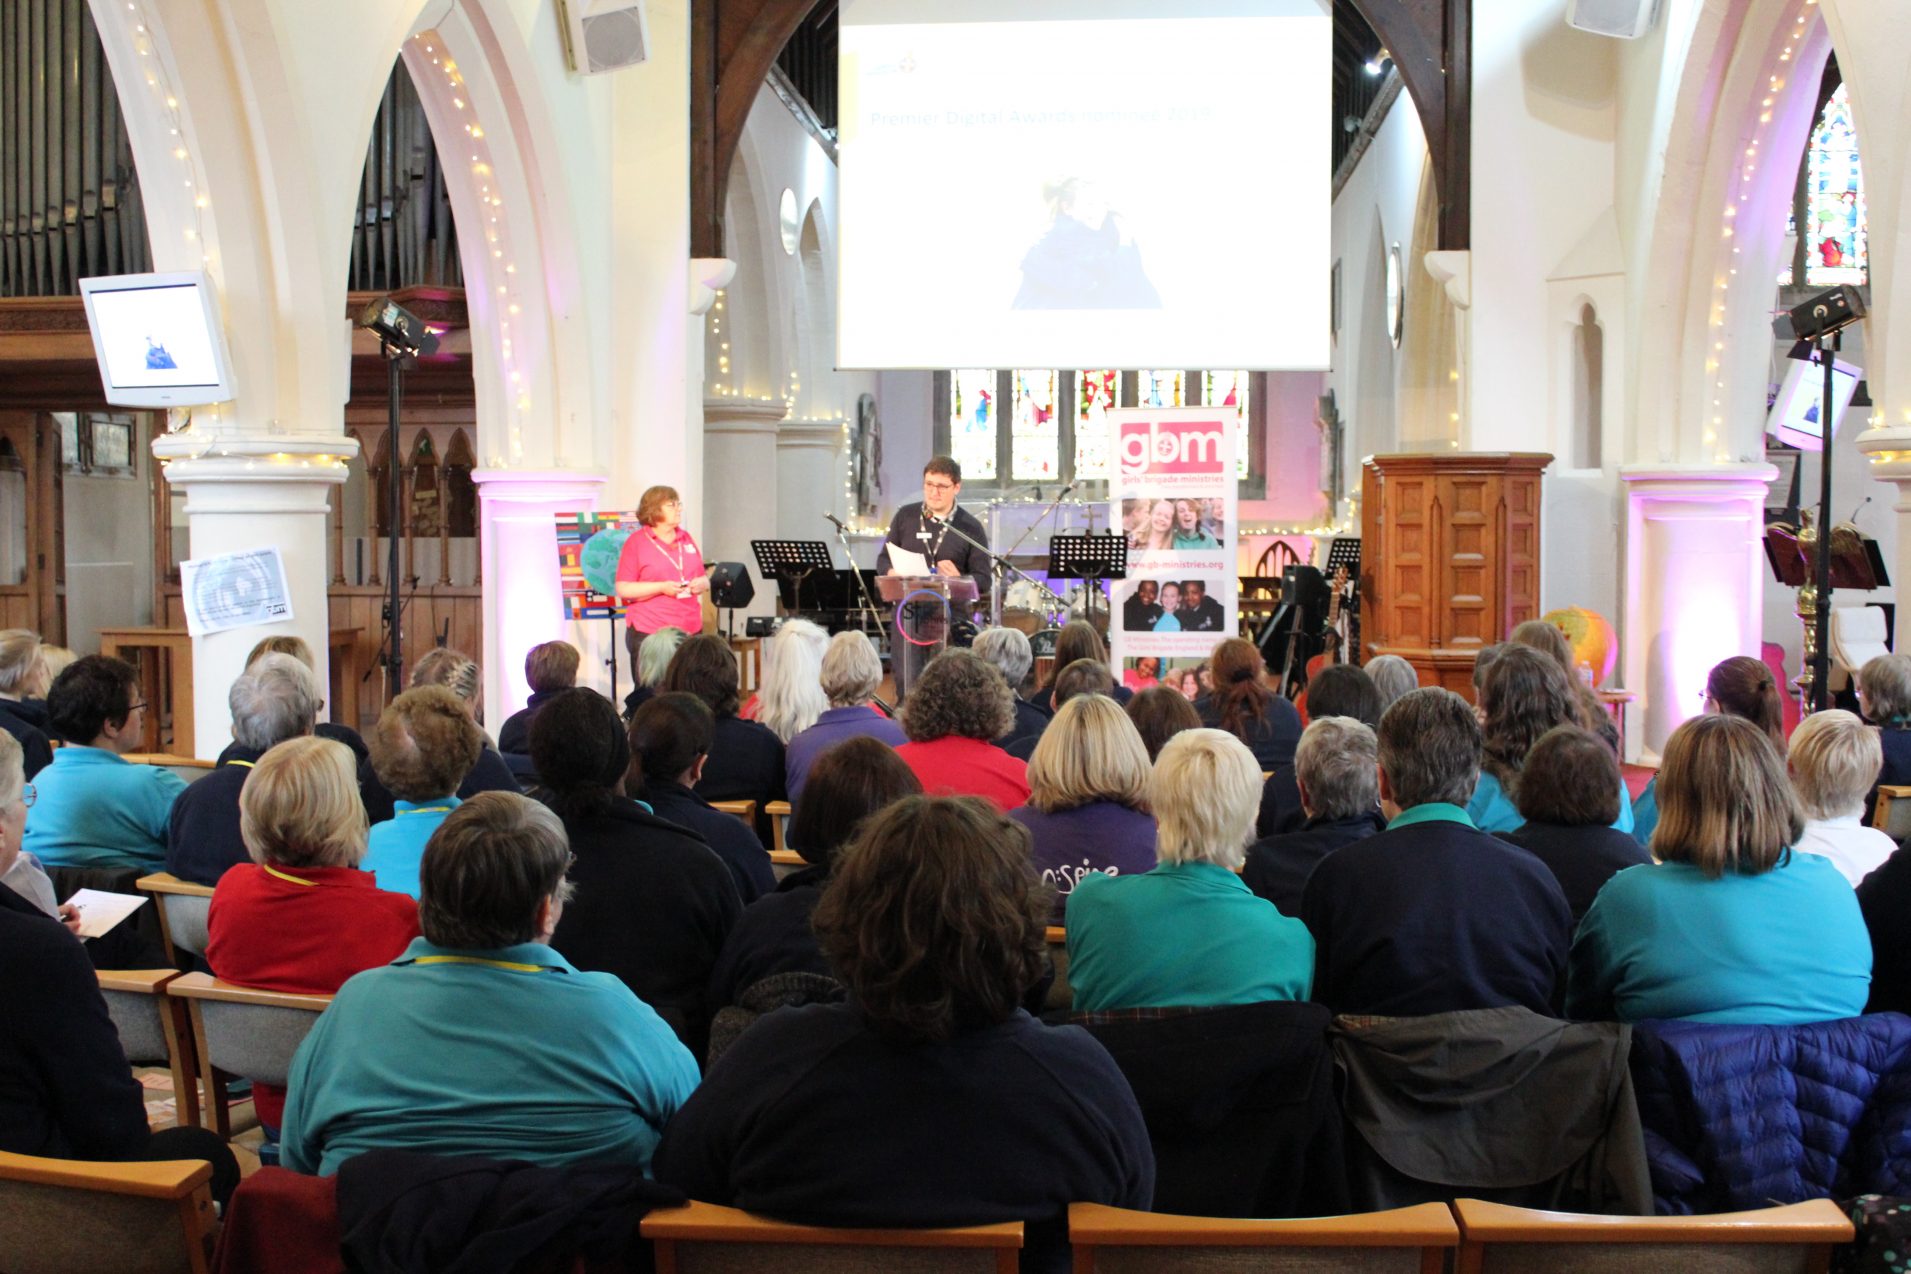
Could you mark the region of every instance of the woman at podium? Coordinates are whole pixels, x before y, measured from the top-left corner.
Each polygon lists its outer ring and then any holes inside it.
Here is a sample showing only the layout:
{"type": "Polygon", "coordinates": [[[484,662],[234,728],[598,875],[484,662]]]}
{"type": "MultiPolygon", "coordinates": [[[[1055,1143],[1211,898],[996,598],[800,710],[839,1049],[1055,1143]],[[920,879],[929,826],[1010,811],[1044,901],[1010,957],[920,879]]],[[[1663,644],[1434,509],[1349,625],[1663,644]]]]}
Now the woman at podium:
{"type": "Polygon", "coordinates": [[[664,627],[674,627],[692,635],[702,630],[701,596],[711,588],[699,547],[682,526],[682,501],[674,488],[660,485],[648,488],[641,497],[637,513],[640,528],[628,536],[620,553],[616,576],[616,595],[628,603],[626,639],[632,669],[637,667],[638,652],[646,636],[664,627]]]}

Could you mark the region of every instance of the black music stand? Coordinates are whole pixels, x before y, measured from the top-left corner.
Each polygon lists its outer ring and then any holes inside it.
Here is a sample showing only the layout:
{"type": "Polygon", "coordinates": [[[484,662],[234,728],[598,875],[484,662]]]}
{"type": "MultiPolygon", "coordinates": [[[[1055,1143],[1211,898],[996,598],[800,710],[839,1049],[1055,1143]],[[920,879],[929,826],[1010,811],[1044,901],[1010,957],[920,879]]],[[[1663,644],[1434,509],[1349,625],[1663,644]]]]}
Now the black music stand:
{"type": "Polygon", "coordinates": [[[802,614],[801,586],[816,571],[831,572],[834,567],[827,543],[820,541],[770,540],[752,540],[751,546],[757,561],[759,572],[765,579],[773,578],[779,581],[779,599],[789,614],[802,614]]]}
{"type": "MultiPolygon", "coordinates": [[[[1050,537],[1050,550],[1047,572],[1050,578],[1080,579],[1085,583],[1086,620],[1093,625],[1093,599],[1099,592],[1096,581],[1126,579],[1127,539],[1118,533],[1103,534],[1057,535],[1050,537]]],[[[1112,596],[1110,600],[1112,626],[1112,596]]]]}
{"type": "Polygon", "coordinates": [[[1350,579],[1358,579],[1361,574],[1361,539],[1357,537],[1337,537],[1330,542],[1324,573],[1330,578],[1339,567],[1345,566],[1350,579]]]}

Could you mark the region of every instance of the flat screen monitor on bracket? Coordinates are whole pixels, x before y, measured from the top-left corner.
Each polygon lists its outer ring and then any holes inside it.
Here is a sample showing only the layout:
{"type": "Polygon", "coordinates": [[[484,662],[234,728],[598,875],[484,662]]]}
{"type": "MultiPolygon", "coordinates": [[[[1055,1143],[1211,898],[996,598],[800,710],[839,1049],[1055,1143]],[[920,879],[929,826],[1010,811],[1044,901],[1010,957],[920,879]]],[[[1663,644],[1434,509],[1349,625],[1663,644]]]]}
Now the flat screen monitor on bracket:
{"type": "Polygon", "coordinates": [[[81,289],[107,402],[117,405],[160,408],[200,405],[231,400],[235,393],[216,290],[204,270],[99,277],[81,280],[81,289]]]}
{"type": "MultiPolygon", "coordinates": [[[[1767,432],[1773,439],[1805,451],[1823,451],[1826,432],[1822,426],[1824,383],[1822,363],[1790,360],[1787,372],[1769,413],[1767,432]]],[[[1862,368],[1840,361],[1834,363],[1831,415],[1833,437],[1864,373],[1862,368]]]]}

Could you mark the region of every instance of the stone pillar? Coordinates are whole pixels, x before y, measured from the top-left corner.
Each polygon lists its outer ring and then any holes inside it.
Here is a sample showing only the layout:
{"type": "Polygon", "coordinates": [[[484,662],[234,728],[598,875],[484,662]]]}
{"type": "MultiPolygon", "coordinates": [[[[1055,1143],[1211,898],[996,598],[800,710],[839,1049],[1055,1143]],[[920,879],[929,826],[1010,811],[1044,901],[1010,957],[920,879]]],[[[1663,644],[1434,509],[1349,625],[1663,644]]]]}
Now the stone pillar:
{"type": "MultiPolygon", "coordinates": [[[[1889,569],[1894,585],[1903,589],[1911,579],[1911,540],[1911,418],[1905,424],[1890,426],[1877,423],[1857,436],[1855,445],[1869,460],[1874,478],[1892,483],[1898,493],[1893,508],[1896,519],[1895,551],[1889,569]]],[[[1893,648],[1901,651],[1911,649],[1903,643],[1908,633],[1906,608],[1899,607],[1893,648]]]]}
{"type": "MultiPolygon", "coordinates": [[[[570,625],[562,607],[555,518],[560,514],[594,510],[607,478],[601,474],[573,471],[522,471],[480,468],[471,475],[479,493],[484,648],[481,656],[487,721],[491,730],[526,703],[529,693],[522,666],[528,649],[544,641],[563,639],[576,643],[584,655],[578,683],[609,691],[608,675],[601,662],[609,655],[609,624],[570,625]]],[[[620,672],[620,688],[629,689],[628,670],[620,672]]]]}
{"type": "Polygon", "coordinates": [[[835,529],[824,518],[825,513],[843,517],[846,507],[844,496],[844,432],[846,422],[840,418],[785,420],[778,429],[776,441],[776,470],[779,532],[784,538],[822,539],[837,547],[835,529]]]}
{"type": "Polygon", "coordinates": [[[167,434],[154,441],[153,454],[166,465],[166,481],[186,494],[191,557],[195,560],[268,546],[279,548],[286,572],[292,617],[283,623],[234,629],[194,638],[192,659],[194,752],[200,758],[215,758],[231,740],[228,693],[254,643],[269,634],[291,634],[303,638],[316,656],[319,685],[329,700],[329,618],[327,520],[331,490],[346,480],[346,460],[357,453],[357,441],[343,435],[266,435],[236,432],[216,434],[167,434]]]}
{"type": "Polygon", "coordinates": [[[705,492],[709,507],[703,515],[705,561],[743,561],[756,579],[756,596],[741,615],[774,615],[777,610],[775,581],[759,578],[751,544],[752,540],[783,538],[778,516],[780,490],[786,485],[779,479],[779,426],[789,411],[787,401],[724,396],[703,399],[705,492]]]}
{"type": "Polygon", "coordinates": [[[1628,715],[1626,759],[1654,763],[1673,729],[1699,711],[1706,678],[1713,665],[1733,655],[1759,655],[1761,639],[1763,509],[1767,486],[1777,475],[1771,464],[1749,463],[1707,466],[1634,466],[1620,470],[1628,496],[1623,636],[1624,684],[1640,696],[1628,715]]]}

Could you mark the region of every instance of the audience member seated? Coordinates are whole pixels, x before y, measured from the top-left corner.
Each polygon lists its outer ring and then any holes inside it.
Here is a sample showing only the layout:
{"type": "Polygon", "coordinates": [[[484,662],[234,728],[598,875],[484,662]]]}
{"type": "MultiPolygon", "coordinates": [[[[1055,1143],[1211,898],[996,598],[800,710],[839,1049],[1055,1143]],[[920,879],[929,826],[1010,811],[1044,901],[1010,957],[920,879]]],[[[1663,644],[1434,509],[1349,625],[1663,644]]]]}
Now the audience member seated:
{"type": "Polygon", "coordinates": [[[1567,1012],[1579,1020],[1679,1019],[1713,1023],[1778,1026],[1857,1016],[1867,1005],[1872,953],[1858,901],[1836,865],[1815,854],[1795,852],[1804,820],[1786,778],[1784,760],[1766,732],[1734,715],[1710,714],[1688,720],[1673,732],[1665,747],[1658,785],[1660,818],[1650,846],[1659,864],[1630,868],[1611,877],[1589,908],[1573,942],[1567,1012]]]}
{"type": "Polygon", "coordinates": [[[1023,696],[1029,690],[1034,657],[1027,636],[1017,629],[1008,627],[987,628],[976,637],[971,649],[1000,672],[1013,693],[1014,723],[1008,733],[994,741],[997,746],[1007,749],[1019,741],[1041,735],[1052,717],[1052,711],[1037,706],[1023,696]]]}
{"type": "Polygon", "coordinates": [[[1611,826],[1625,802],[1616,756],[1601,736],[1572,725],[1560,725],[1543,734],[1526,757],[1519,788],[1519,810],[1524,822],[1517,828],[1497,835],[1536,856],[1553,874],[1565,895],[1576,927],[1602,886],[1618,871],[1650,863],[1651,857],[1633,836],[1611,826]]]}
{"type": "Polygon", "coordinates": [[[813,920],[822,949],[850,993],[847,1002],[790,1008],[760,1019],[727,1050],[670,1125],[655,1161],[656,1177],[702,1200],[801,1223],[866,1227],[955,1226],[1020,1220],[1028,1224],[1023,1269],[1066,1270],[1066,1206],[1078,1200],[1144,1209],[1153,1200],[1154,1160],[1146,1126],[1127,1082],[1105,1050],[1079,1027],[1047,1028],[1018,1006],[1047,970],[1043,936],[1049,900],[1028,869],[1028,834],[978,800],[907,797],[872,817],[834,866],[813,920]]]}
{"type": "Polygon", "coordinates": [[[702,700],[713,716],[713,729],[700,779],[695,783],[696,793],[707,801],[750,800],[758,802],[757,839],[766,850],[773,842],[770,820],[764,810],[768,802],[785,799],[785,745],[766,725],[737,717],[739,688],[738,662],[725,639],[712,635],[687,637],[672,660],[659,689],[663,692],[691,694],[702,700]]]}
{"type": "Polygon", "coordinates": [[[709,1018],[704,995],[711,968],[742,907],[729,869],[700,838],[623,795],[631,756],[624,726],[611,702],[590,689],[575,688],[558,692],[542,706],[530,732],[530,748],[543,784],[537,794],[561,818],[575,862],[569,873],[579,892],[564,911],[550,944],[579,969],[612,973],[661,1015],[697,1053],[709,1018]]]}
{"type": "Polygon", "coordinates": [[[698,835],[727,867],[740,901],[745,904],[774,888],[775,879],[768,855],[751,829],[734,815],[715,809],[696,789],[713,746],[714,724],[709,708],[696,695],[668,692],[654,696],[632,717],[628,730],[630,769],[626,785],[664,819],[698,835]]]}
{"type": "Polygon", "coordinates": [[[909,741],[896,749],[930,795],[971,795],[984,797],[1001,812],[1024,804],[1029,796],[1026,762],[991,745],[1013,724],[1012,692],[994,667],[966,649],[949,649],[930,661],[902,704],[902,723],[909,741]]]}
{"type": "MultiPolygon", "coordinates": [[[[1856,693],[1864,718],[1879,728],[1883,762],[1876,784],[1881,785],[1911,785],[1911,655],[1888,653],[1867,661],[1855,679],[1856,693]]],[[[1875,811],[1875,789],[1867,803],[1867,818],[1875,811]]]]}
{"type": "MultiPolygon", "coordinates": [[[[1309,719],[1333,716],[1352,719],[1371,728],[1376,727],[1383,709],[1380,694],[1367,672],[1352,664],[1336,664],[1324,668],[1308,682],[1305,695],[1309,719]]],[[[1303,810],[1296,778],[1296,760],[1273,767],[1265,783],[1256,822],[1256,835],[1261,838],[1299,830],[1308,817],[1303,810]]]]}
{"type": "Polygon", "coordinates": [[[650,634],[639,647],[634,675],[636,684],[626,696],[624,703],[624,716],[626,720],[656,693],[675,653],[686,638],[685,630],[671,626],[665,626],[650,634]]]}
{"type": "Polygon", "coordinates": [[[1867,927],[1874,960],[1866,1013],[1911,1013],[1911,925],[1904,924],[1904,918],[1911,913],[1911,853],[1900,847],[1879,867],[1863,879],[1856,888],[1856,896],[1867,927]]]}
{"type": "MultiPolygon", "coordinates": [[[[333,994],[351,975],[395,960],[419,934],[417,904],[411,896],[377,888],[371,874],[357,869],[366,852],[367,827],[356,784],[354,759],[342,743],[313,737],[289,739],[263,755],[238,794],[243,842],[252,860],[225,872],[218,882],[208,914],[207,962],[215,976],[250,987],[303,994],[333,994]]],[[[284,1090],[255,1082],[253,1089],[257,1116],[273,1139],[283,1119],[284,1090]]],[[[257,672],[274,660],[297,661],[274,654],[252,667],[257,672]]]]}
{"type": "Polygon", "coordinates": [[[1253,893],[1273,903],[1284,916],[1298,917],[1304,887],[1318,863],[1335,850],[1378,833],[1387,826],[1379,811],[1376,738],[1372,726],[1348,716],[1315,716],[1301,737],[1294,764],[1303,820],[1297,830],[1260,839],[1247,850],[1241,878],[1253,893]]]}
{"type": "Polygon", "coordinates": [[[1068,897],[1078,881],[1091,872],[1129,876],[1149,872],[1156,864],[1156,826],[1145,800],[1150,764],[1143,742],[1121,706],[1108,696],[1088,694],[1067,699],[1038,743],[1026,769],[1030,792],[1028,803],[1010,811],[1010,816],[1029,830],[1033,847],[1032,863],[1043,881],[1056,890],[1053,923],[1060,925],[1068,897]]]}
{"type": "MultiPolygon", "coordinates": [[[[1517,829],[1525,820],[1518,805],[1523,765],[1532,747],[1545,732],[1563,725],[1579,727],[1582,720],[1570,680],[1550,656],[1530,646],[1508,642],[1493,661],[1481,689],[1480,706],[1483,713],[1484,747],[1482,773],[1466,811],[1479,829],[1496,833],[1517,829]]],[[[1624,833],[1633,830],[1629,795],[1615,765],[1613,770],[1617,812],[1611,826],[1624,833]]]]}
{"type": "MultiPolygon", "coordinates": [[[[519,793],[522,787],[499,752],[491,744],[480,723],[481,672],[478,664],[458,651],[441,647],[428,652],[415,666],[408,681],[411,688],[437,686],[450,691],[477,728],[481,749],[477,762],[469,767],[454,793],[461,801],[484,791],[498,790],[519,793]]],[[[370,822],[375,825],[393,818],[395,807],[393,793],[380,781],[375,765],[362,763],[360,774],[361,792],[370,822]]]]}
{"type": "Polygon", "coordinates": [[[1486,721],[1486,714],[1484,706],[1484,688],[1493,665],[1508,647],[1509,643],[1494,643],[1482,647],[1476,653],[1471,674],[1471,679],[1474,691],[1473,697],[1476,716],[1484,728],[1486,721]]]}
{"type": "MultiPolygon", "coordinates": [[[[1748,720],[1764,732],[1783,756],[1787,746],[1784,728],[1784,702],[1771,670],[1760,659],[1737,655],[1714,666],[1708,675],[1704,701],[1705,713],[1721,713],[1748,720]]],[[[1643,844],[1648,844],[1659,817],[1657,794],[1658,779],[1656,774],[1633,804],[1634,816],[1633,836],[1643,844]]],[[[1911,678],[1906,679],[1907,706],[1911,708],[1911,678]]],[[[1889,770],[1890,746],[1887,728],[1885,750],[1889,770]]]]}
{"type": "Polygon", "coordinates": [[[1589,678],[1582,676],[1582,668],[1564,632],[1557,626],[1543,619],[1532,619],[1516,625],[1508,636],[1508,642],[1529,647],[1548,655],[1562,670],[1573,693],[1580,717],[1577,725],[1601,738],[1617,754],[1622,744],[1613,715],[1601,704],[1594,692],[1589,678]]]}
{"type": "MultiPolygon", "coordinates": [[[[1111,667],[1105,662],[1087,658],[1077,660],[1056,672],[1050,683],[1051,716],[1074,697],[1085,695],[1099,695],[1113,698],[1116,687],[1111,667]]],[[[1020,737],[1002,749],[1011,756],[1026,763],[1032,756],[1041,738],[1039,734],[1020,737]]],[[[1136,695],[1126,701],[1132,704],[1136,695]]]]}
{"type": "Polygon", "coordinates": [[[791,804],[799,809],[808,773],[819,756],[837,743],[853,737],[868,736],[894,748],[908,740],[901,726],[870,704],[883,675],[880,658],[873,643],[862,632],[844,631],[832,638],[821,663],[820,684],[828,705],[813,724],[788,741],[785,758],[786,787],[791,804]]]}
{"type": "Polygon", "coordinates": [[[377,876],[379,887],[419,897],[419,865],[430,836],[463,799],[457,794],[482,753],[485,737],[455,694],[443,687],[429,684],[400,694],[381,714],[370,739],[371,765],[381,788],[395,795],[393,816],[372,826],[364,866],[377,876]]]}
{"type": "Polygon", "coordinates": [[[1169,687],[1157,687],[1132,696],[1125,709],[1143,741],[1151,764],[1157,759],[1161,749],[1170,739],[1184,730],[1200,728],[1201,720],[1192,703],[1184,694],[1169,687]]]}
{"type": "MultiPolygon", "coordinates": [[[[231,1152],[216,1134],[194,1127],[150,1133],[143,1092],[125,1056],[84,946],[66,928],[9,888],[0,889],[0,1012],[0,1152],[100,1161],[199,1159],[213,1163],[212,1193],[222,1202],[238,1184],[238,1167],[231,1152]]],[[[5,875],[19,854],[29,817],[21,747],[10,733],[0,732],[0,875],[5,875]]]]}
{"type": "Polygon", "coordinates": [[[320,697],[311,671],[291,655],[274,653],[258,657],[234,682],[228,695],[233,741],[214,770],[186,788],[177,796],[171,811],[166,869],[179,879],[215,886],[230,867],[251,861],[241,827],[241,794],[259,760],[277,743],[312,734],[320,697]]]}
{"type": "Polygon", "coordinates": [[[1338,849],[1320,861],[1303,890],[1300,914],[1318,945],[1313,997],[1340,1015],[1416,1016],[1515,1005],[1552,1016],[1561,990],[1571,932],[1571,912],[1554,876],[1533,856],[1475,828],[1464,809],[1477,779],[1482,753],[1482,732],[1471,706],[1453,692],[1431,687],[1409,692],[1388,709],[1376,731],[1380,794],[1387,830],[1338,849]]]}
{"type": "Polygon", "coordinates": [[[739,711],[740,718],[761,722],[784,744],[812,725],[829,705],[820,683],[821,664],[831,639],[827,631],[812,621],[799,618],[784,619],[763,647],[763,679],[759,690],[739,711]]]}
{"type": "Polygon", "coordinates": [[[1880,732],[1846,710],[1827,710],[1807,716],[1794,731],[1789,744],[1788,770],[1805,819],[1803,834],[1793,848],[1829,859],[1854,887],[1889,858],[1898,846],[1885,832],[1864,824],[1866,803],[1883,763],[1880,732]]]}
{"type": "Polygon", "coordinates": [[[1243,638],[1229,638],[1216,645],[1213,657],[1215,691],[1194,704],[1205,726],[1222,729],[1244,741],[1253,753],[1261,771],[1270,771],[1291,761],[1302,730],[1299,714],[1292,703],[1266,685],[1265,666],[1259,647],[1243,638]]]}
{"type": "Polygon", "coordinates": [[[139,697],[138,674],[130,664],[105,656],[87,656],[61,672],[48,694],[49,725],[67,745],[58,749],[53,763],[36,775],[37,809],[25,840],[25,850],[46,867],[129,868],[156,871],[164,869],[172,804],[187,785],[166,768],[125,762],[122,755],[140,750],[147,706],[139,697]]]}
{"type": "Polygon", "coordinates": [[[1237,874],[1250,836],[1260,786],[1259,767],[1245,745],[1229,733],[1205,728],[1182,733],[1165,745],[1150,777],[1147,797],[1158,823],[1158,867],[1141,875],[1088,875],[1077,882],[1066,911],[1069,974],[1075,1012],[1168,1007],[1206,1007],[1310,998],[1315,945],[1306,928],[1251,892],[1237,874]]]}
{"type": "MultiPolygon", "coordinates": [[[[246,664],[249,668],[266,654],[285,654],[296,659],[312,672],[316,689],[317,710],[322,712],[325,707],[323,687],[318,686],[316,661],[310,646],[300,637],[290,634],[279,634],[260,639],[248,654],[246,664]]],[[[368,745],[356,729],[336,722],[319,720],[311,732],[322,738],[327,738],[345,745],[353,754],[355,765],[363,766],[369,755],[368,745]]],[[[346,689],[347,696],[356,694],[356,686],[346,689]]],[[[222,764],[226,758],[223,753],[219,759],[222,764]]]]}
{"type": "Polygon", "coordinates": [[[1381,655],[1370,659],[1364,667],[1380,696],[1380,708],[1381,714],[1401,697],[1419,687],[1418,673],[1407,660],[1398,655],[1381,655]]]}
{"type": "Polygon", "coordinates": [[[44,701],[40,697],[46,692],[46,675],[41,640],[37,634],[25,629],[0,629],[0,731],[12,735],[23,749],[25,778],[31,781],[52,759],[51,742],[47,733],[44,701]]]}
{"type": "Polygon", "coordinates": [[[1035,707],[1052,714],[1059,706],[1055,700],[1055,683],[1062,670],[1079,660],[1090,660],[1110,669],[1111,695],[1124,706],[1137,693],[1127,687],[1115,684],[1108,650],[1096,628],[1085,620],[1070,620],[1060,631],[1057,637],[1053,662],[1047,679],[1031,699],[1035,707]]]}
{"type": "Polygon", "coordinates": [[[529,755],[532,724],[542,706],[558,694],[575,686],[581,655],[576,647],[565,641],[547,641],[534,646],[526,654],[524,667],[529,693],[526,706],[506,719],[498,733],[498,751],[508,757],[529,755]]]}
{"type": "Polygon", "coordinates": [[[283,1162],[295,1171],[334,1176],[342,1162],[369,1149],[386,1148],[544,1164],[613,1163],[647,1168],[663,1127],[698,1083],[696,1061],[656,1013],[611,974],[579,971],[548,945],[571,890],[565,876],[570,855],[558,815],[522,795],[486,792],[462,804],[435,833],[422,863],[419,917],[423,933],[395,962],[347,980],[294,1056],[282,1135],[283,1162]]]}
{"type": "Polygon", "coordinates": [[[747,907],[725,943],[710,977],[709,1002],[713,1011],[743,1003],[747,992],[768,978],[791,973],[833,976],[811,925],[811,916],[829,881],[832,866],[866,819],[906,796],[922,794],[920,782],[890,747],[872,737],[851,737],[828,748],[815,759],[807,789],[816,799],[797,805],[785,839],[809,865],[784,878],[775,889],[747,907]]]}

